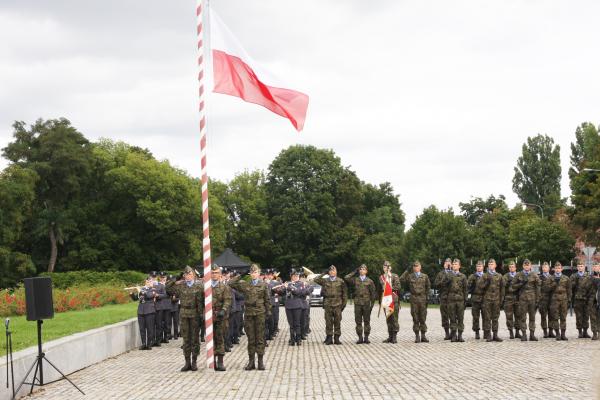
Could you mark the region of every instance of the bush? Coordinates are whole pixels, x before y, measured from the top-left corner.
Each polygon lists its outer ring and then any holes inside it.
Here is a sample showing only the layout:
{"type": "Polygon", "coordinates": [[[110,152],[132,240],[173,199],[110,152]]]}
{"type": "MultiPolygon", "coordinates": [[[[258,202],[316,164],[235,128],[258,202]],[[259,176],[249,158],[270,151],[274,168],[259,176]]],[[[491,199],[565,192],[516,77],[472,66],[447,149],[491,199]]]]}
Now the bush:
{"type": "Polygon", "coordinates": [[[72,271],[68,272],[42,273],[40,276],[52,277],[53,287],[59,289],[65,289],[73,287],[81,287],[86,286],[95,287],[100,286],[125,287],[142,284],[147,276],[145,273],[136,271],[103,272],[91,271],[72,271]]]}

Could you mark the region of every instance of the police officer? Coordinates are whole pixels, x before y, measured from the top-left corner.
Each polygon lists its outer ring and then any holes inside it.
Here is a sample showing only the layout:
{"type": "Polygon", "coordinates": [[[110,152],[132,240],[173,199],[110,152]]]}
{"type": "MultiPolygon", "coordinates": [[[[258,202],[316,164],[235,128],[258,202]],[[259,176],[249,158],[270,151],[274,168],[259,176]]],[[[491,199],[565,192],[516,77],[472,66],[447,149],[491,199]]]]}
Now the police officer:
{"type": "Polygon", "coordinates": [[[550,275],[550,267],[547,261],[542,264],[542,272],[540,276],[541,297],[539,304],[539,312],[541,316],[541,325],[543,332],[543,338],[553,338],[555,337],[553,329],[551,327],[548,334],[549,322],[549,310],[551,297],[555,286],[554,281],[554,277],[550,275]]]}
{"type": "MultiPolygon", "coordinates": [[[[482,317],[483,311],[483,297],[486,287],[486,281],[483,280],[483,273],[484,265],[483,261],[479,260],[476,265],[476,272],[470,275],[467,282],[471,296],[472,325],[472,329],[475,333],[475,339],[480,339],[480,317],[482,317]]],[[[488,338],[484,332],[484,339],[488,338]]]]}
{"type": "Polygon", "coordinates": [[[309,285],[299,280],[299,271],[292,269],[290,273],[290,281],[283,284],[280,284],[273,290],[281,295],[285,296],[285,307],[286,315],[290,329],[290,334],[289,345],[292,346],[296,345],[300,346],[302,343],[302,328],[303,323],[302,318],[302,312],[309,286],[309,285]]]}
{"type": "Polygon", "coordinates": [[[331,264],[327,274],[317,276],[314,280],[315,283],[320,285],[325,294],[324,305],[324,310],[326,326],[326,338],[324,342],[327,346],[334,343],[341,346],[341,342],[339,339],[341,335],[341,325],[342,313],[346,305],[347,299],[347,287],[343,280],[337,277],[337,270],[335,266],[331,264]],[[332,335],[334,339],[332,342],[332,335]]]}
{"type": "Polygon", "coordinates": [[[260,279],[260,268],[254,263],[250,269],[251,282],[247,282],[242,280],[237,277],[230,281],[231,287],[243,293],[245,297],[245,307],[246,305],[244,326],[248,341],[248,351],[249,361],[244,370],[251,370],[255,369],[255,355],[258,355],[258,370],[265,370],[264,360],[265,344],[265,319],[271,316],[271,306],[267,284],[260,279]]]}
{"type": "Polygon", "coordinates": [[[560,262],[556,262],[554,268],[554,274],[553,279],[554,283],[550,299],[549,311],[550,321],[549,320],[550,329],[556,331],[556,340],[561,340],[566,341],[566,324],[568,305],[571,298],[572,291],[570,281],[568,277],[562,274],[562,266],[560,262]],[[560,335],[559,332],[559,326],[560,328],[560,335]]]}
{"type": "Polygon", "coordinates": [[[527,315],[529,315],[529,329],[530,333],[529,340],[534,341],[538,340],[535,335],[535,318],[536,312],[541,296],[541,288],[539,276],[535,272],[531,271],[531,263],[527,258],[523,262],[523,270],[517,273],[515,277],[512,285],[518,296],[518,302],[520,321],[520,327],[522,336],[520,341],[527,341],[526,331],[528,326],[527,321],[527,315]]]}
{"type": "Polygon", "coordinates": [[[446,275],[452,271],[451,267],[452,263],[450,258],[446,258],[444,262],[444,267],[442,271],[438,272],[435,279],[434,284],[435,288],[438,290],[440,307],[441,321],[442,327],[444,328],[445,334],[444,340],[449,340],[450,338],[448,308],[448,297],[447,286],[442,284],[446,275]]]}
{"type": "Polygon", "coordinates": [[[401,307],[400,300],[401,283],[398,275],[392,272],[392,267],[389,261],[384,261],[383,266],[383,273],[379,278],[379,283],[381,288],[380,299],[381,300],[386,286],[386,282],[389,282],[392,290],[392,299],[394,306],[394,312],[386,318],[386,322],[388,330],[388,338],[383,341],[385,343],[397,343],[397,334],[399,330],[399,324],[398,319],[399,311],[401,307]]]}
{"type": "Polygon", "coordinates": [[[196,372],[197,368],[196,363],[200,348],[199,340],[197,319],[198,315],[202,313],[204,304],[204,294],[202,282],[196,281],[194,271],[191,267],[186,266],[183,272],[183,280],[173,281],[167,283],[166,291],[169,296],[178,296],[181,302],[180,319],[181,334],[183,339],[183,352],[185,361],[185,365],[181,369],[182,372],[191,370],[196,372]]]}
{"type": "Polygon", "coordinates": [[[485,288],[482,305],[483,311],[483,324],[484,336],[487,342],[502,342],[498,335],[500,308],[501,310],[501,303],[505,293],[504,286],[504,281],[502,275],[496,272],[496,263],[494,259],[490,259],[488,262],[488,271],[483,275],[483,279],[485,288]],[[493,332],[493,336],[489,331],[493,332]]]}
{"type": "Polygon", "coordinates": [[[135,301],[139,300],[137,312],[138,318],[138,324],[140,332],[141,342],[140,350],[150,350],[155,336],[155,316],[156,312],[154,303],[157,293],[153,286],[152,277],[148,276],[145,281],[145,285],[136,293],[131,292],[130,294],[133,300],[135,301]]]}
{"type": "Polygon", "coordinates": [[[521,338],[520,329],[520,321],[518,309],[518,301],[517,292],[513,285],[514,280],[516,276],[516,263],[513,261],[509,261],[509,272],[503,276],[503,280],[505,291],[504,299],[502,303],[505,314],[507,328],[509,331],[510,339],[521,338]]]}
{"type": "Polygon", "coordinates": [[[454,259],[452,263],[452,273],[447,274],[444,278],[443,283],[447,285],[448,289],[448,312],[450,320],[451,338],[451,342],[464,342],[462,335],[464,328],[464,313],[468,290],[467,279],[465,275],[460,272],[461,264],[459,259],[454,259]]]}
{"type": "Polygon", "coordinates": [[[371,329],[370,322],[371,312],[377,296],[377,293],[374,282],[367,276],[367,266],[363,263],[358,269],[346,275],[344,279],[348,285],[354,289],[354,310],[356,327],[356,331],[358,338],[356,344],[361,344],[363,343],[370,344],[369,337],[371,329]],[[358,271],[358,277],[356,275],[358,271]]]}
{"type": "Polygon", "coordinates": [[[412,265],[412,274],[407,269],[400,277],[400,282],[409,284],[408,285],[411,296],[410,297],[411,314],[413,321],[413,331],[415,334],[415,343],[424,342],[430,342],[426,337],[427,326],[426,323],[427,314],[428,296],[430,289],[430,281],[427,275],[421,272],[421,265],[419,261],[415,261],[412,265]]]}
{"type": "Polygon", "coordinates": [[[577,263],[577,272],[570,277],[572,289],[572,295],[574,300],[572,305],[574,309],[576,317],[576,326],[578,330],[578,338],[590,338],[588,333],[589,313],[589,301],[591,294],[591,280],[588,274],[585,270],[585,266],[583,261],[581,258],[577,263]]]}

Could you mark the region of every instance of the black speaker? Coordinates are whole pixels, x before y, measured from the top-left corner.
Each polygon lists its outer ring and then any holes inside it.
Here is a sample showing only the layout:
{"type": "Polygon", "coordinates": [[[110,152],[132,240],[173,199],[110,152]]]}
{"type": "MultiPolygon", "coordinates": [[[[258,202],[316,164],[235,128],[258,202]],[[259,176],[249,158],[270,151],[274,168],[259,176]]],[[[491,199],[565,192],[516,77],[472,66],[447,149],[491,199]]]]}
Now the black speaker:
{"type": "Polygon", "coordinates": [[[50,277],[36,277],[32,278],[24,278],[27,320],[30,321],[49,319],[53,318],[54,314],[52,291],[52,282],[50,277]]]}

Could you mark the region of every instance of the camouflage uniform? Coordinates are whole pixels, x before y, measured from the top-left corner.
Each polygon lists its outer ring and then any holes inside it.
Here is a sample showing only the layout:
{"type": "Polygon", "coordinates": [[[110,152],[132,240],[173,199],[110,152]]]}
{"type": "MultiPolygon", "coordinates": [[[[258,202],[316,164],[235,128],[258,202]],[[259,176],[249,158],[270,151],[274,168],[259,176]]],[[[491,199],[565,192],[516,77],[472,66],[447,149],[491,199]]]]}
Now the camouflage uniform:
{"type": "Polygon", "coordinates": [[[591,283],[592,281],[591,290],[589,304],[590,326],[593,334],[592,340],[598,340],[599,336],[600,324],[599,318],[600,320],[598,305],[598,291],[600,287],[600,274],[593,272],[591,276],[591,283]]]}
{"type": "Polygon", "coordinates": [[[554,281],[554,277],[549,274],[542,273],[540,276],[541,297],[539,303],[539,312],[541,316],[541,326],[544,332],[544,338],[549,337],[555,337],[551,329],[549,336],[547,332],[549,325],[549,311],[550,303],[553,292],[555,285],[554,281]]]}
{"type": "Polygon", "coordinates": [[[341,344],[338,339],[341,335],[341,326],[342,312],[346,305],[347,299],[347,288],[342,278],[337,277],[332,279],[329,275],[325,274],[314,279],[314,282],[321,286],[324,293],[324,307],[326,327],[326,343],[331,343],[331,338],[334,334],[336,344],[341,344]]]}
{"type": "Polygon", "coordinates": [[[214,319],[213,320],[213,325],[214,354],[218,356],[224,355],[225,351],[225,337],[227,334],[227,328],[228,314],[232,301],[232,292],[228,286],[221,282],[216,282],[212,281],[212,306],[214,319]]]}
{"type": "Polygon", "coordinates": [[[589,304],[591,293],[592,282],[590,277],[586,271],[582,275],[575,273],[570,277],[574,302],[573,306],[576,316],[576,326],[579,332],[579,338],[589,337],[587,331],[589,324],[589,304]]]}
{"type": "Polygon", "coordinates": [[[411,314],[413,321],[413,331],[418,339],[420,331],[422,337],[418,340],[426,339],[422,341],[427,341],[425,334],[427,330],[426,320],[427,316],[427,301],[429,292],[431,287],[429,278],[426,274],[411,272],[410,274],[407,269],[400,277],[400,281],[403,283],[407,283],[411,294],[410,298],[411,314]]]}
{"type": "Polygon", "coordinates": [[[527,315],[529,315],[529,322],[530,340],[536,341],[537,339],[534,334],[535,330],[535,321],[536,309],[539,303],[541,296],[541,289],[539,276],[534,272],[530,271],[530,272],[521,271],[516,274],[513,283],[513,289],[518,293],[518,302],[520,321],[520,327],[522,336],[521,341],[527,341],[526,331],[528,326],[527,321],[527,315]]]}
{"type": "Polygon", "coordinates": [[[440,307],[440,311],[442,322],[442,327],[444,328],[446,335],[444,339],[448,340],[450,339],[449,330],[450,325],[449,321],[448,308],[448,290],[447,286],[442,284],[444,280],[445,275],[452,272],[451,269],[444,269],[437,274],[434,282],[434,286],[438,291],[439,295],[440,307]]]}
{"type": "Polygon", "coordinates": [[[549,313],[549,324],[550,328],[556,331],[557,340],[567,340],[565,336],[568,307],[568,302],[570,301],[572,292],[570,280],[567,276],[563,275],[557,276],[556,273],[552,280],[552,293],[550,298],[549,313]],[[560,320],[560,329],[562,333],[558,334],[559,326],[559,318],[560,320]]]}
{"type": "Polygon", "coordinates": [[[498,322],[500,314],[501,302],[504,297],[505,290],[504,287],[504,280],[502,275],[496,272],[489,272],[489,271],[482,276],[485,289],[483,296],[482,309],[483,307],[483,321],[482,325],[484,332],[484,336],[488,341],[502,341],[498,336],[499,323],[498,322]],[[493,332],[493,338],[490,334],[490,331],[493,332]]]}
{"type": "Polygon", "coordinates": [[[486,281],[482,280],[483,272],[477,274],[477,272],[469,276],[467,284],[469,288],[469,292],[471,295],[472,323],[472,329],[476,334],[476,339],[480,338],[479,334],[480,326],[480,319],[483,315],[483,297],[486,287],[486,281]]]}
{"type": "Polygon", "coordinates": [[[462,338],[462,333],[464,330],[464,316],[465,304],[467,297],[468,288],[466,275],[455,271],[447,274],[442,283],[448,287],[448,311],[450,319],[451,339],[452,342],[460,341],[464,341],[462,338]]]}
{"type": "Polygon", "coordinates": [[[364,335],[367,340],[371,330],[370,321],[371,311],[377,296],[375,285],[373,281],[366,276],[362,280],[360,276],[355,276],[357,271],[355,271],[343,277],[348,285],[354,288],[354,309],[356,328],[356,332],[359,338],[359,342],[363,344],[363,322],[364,324],[364,335]]]}
{"type": "Polygon", "coordinates": [[[513,329],[516,331],[516,337],[520,338],[520,320],[518,306],[518,301],[517,292],[513,285],[514,280],[516,276],[516,271],[514,275],[509,272],[503,276],[504,295],[503,304],[506,320],[506,326],[509,331],[511,340],[515,337],[513,329]]]}
{"type": "MultiPolygon", "coordinates": [[[[401,308],[400,299],[399,295],[401,290],[401,283],[398,275],[394,273],[390,273],[388,278],[392,289],[392,295],[394,306],[394,311],[386,320],[388,331],[388,339],[385,340],[386,343],[396,343],[396,336],[399,330],[399,325],[398,318],[399,312],[401,308]]],[[[379,282],[381,286],[381,294],[385,289],[385,275],[381,275],[379,278],[379,282]]]]}

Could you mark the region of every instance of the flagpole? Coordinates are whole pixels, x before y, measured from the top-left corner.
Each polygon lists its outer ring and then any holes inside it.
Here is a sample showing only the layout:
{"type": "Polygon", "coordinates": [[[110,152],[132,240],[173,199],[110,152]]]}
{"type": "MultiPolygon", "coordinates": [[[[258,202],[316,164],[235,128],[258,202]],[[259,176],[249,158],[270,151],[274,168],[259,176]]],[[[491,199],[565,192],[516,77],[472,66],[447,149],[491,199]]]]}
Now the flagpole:
{"type": "Polygon", "coordinates": [[[205,304],[204,310],[205,326],[206,364],[208,368],[214,368],[214,351],[212,307],[211,264],[211,252],[209,228],[208,187],[207,160],[206,124],[205,83],[206,78],[205,75],[207,61],[206,52],[208,45],[204,40],[206,36],[206,26],[204,20],[208,21],[208,0],[196,0],[198,69],[199,97],[199,123],[200,139],[201,161],[201,186],[202,208],[203,238],[202,245],[203,251],[204,279],[203,277],[205,304]]]}

